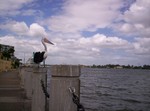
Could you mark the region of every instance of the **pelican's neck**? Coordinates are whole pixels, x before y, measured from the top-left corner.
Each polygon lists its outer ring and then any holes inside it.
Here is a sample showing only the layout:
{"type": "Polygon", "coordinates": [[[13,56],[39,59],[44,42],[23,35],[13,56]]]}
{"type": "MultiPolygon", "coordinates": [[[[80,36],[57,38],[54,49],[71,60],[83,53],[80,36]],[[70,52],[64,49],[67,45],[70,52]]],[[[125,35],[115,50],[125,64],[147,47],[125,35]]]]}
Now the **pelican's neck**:
{"type": "Polygon", "coordinates": [[[41,40],[41,41],[44,47],[45,53],[47,51],[47,47],[44,41],[44,39],[41,40]]]}

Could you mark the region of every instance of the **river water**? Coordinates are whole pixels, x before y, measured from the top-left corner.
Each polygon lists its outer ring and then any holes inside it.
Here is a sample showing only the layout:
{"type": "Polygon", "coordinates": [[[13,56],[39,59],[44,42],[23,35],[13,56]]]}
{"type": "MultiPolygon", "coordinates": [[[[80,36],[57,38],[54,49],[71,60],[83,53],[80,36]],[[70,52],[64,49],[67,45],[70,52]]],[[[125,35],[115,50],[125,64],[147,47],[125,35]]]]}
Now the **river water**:
{"type": "Polygon", "coordinates": [[[81,92],[80,98],[81,102],[87,111],[150,111],[150,70],[128,69],[106,69],[86,68],[82,68],[81,71],[81,75],[80,79],[81,81],[80,94],[81,92]]]}
{"type": "MultiPolygon", "coordinates": [[[[150,111],[150,70],[129,69],[108,69],[88,68],[82,68],[81,71],[80,82],[81,80],[80,93],[80,100],[81,104],[85,107],[85,111],[150,111]]],[[[48,73],[48,87],[49,85],[50,77],[50,73],[48,73]]]]}

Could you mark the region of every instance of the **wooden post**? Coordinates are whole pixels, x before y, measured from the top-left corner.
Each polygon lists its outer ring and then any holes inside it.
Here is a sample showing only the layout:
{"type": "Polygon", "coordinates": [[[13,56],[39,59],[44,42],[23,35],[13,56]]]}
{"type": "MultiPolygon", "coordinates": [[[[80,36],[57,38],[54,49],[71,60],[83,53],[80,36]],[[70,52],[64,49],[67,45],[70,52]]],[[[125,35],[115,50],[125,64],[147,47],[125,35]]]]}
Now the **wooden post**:
{"type": "Polygon", "coordinates": [[[33,68],[33,72],[32,87],[32,111],[45,111],[45,94],[43,92],[41,84],[41,78],[45,83],[45,76],[47,72],[46,68],[40,67],[36,67],[38,68],[33,68]]]}
{"type": "Polygon", "coordinates": [[[72,95],[69,90],[69,87],[75,88],[76,92],[75,92],[79,97],[80,86],[79,82],[80,68],[79,66],[71,65],[53,65],[55,66],[51,66],[50,69],[52,76],[51,80],[50,81],[50,96],[49,111],[77,111],[77,106],[73,103],[72,99],[72,95]]]}

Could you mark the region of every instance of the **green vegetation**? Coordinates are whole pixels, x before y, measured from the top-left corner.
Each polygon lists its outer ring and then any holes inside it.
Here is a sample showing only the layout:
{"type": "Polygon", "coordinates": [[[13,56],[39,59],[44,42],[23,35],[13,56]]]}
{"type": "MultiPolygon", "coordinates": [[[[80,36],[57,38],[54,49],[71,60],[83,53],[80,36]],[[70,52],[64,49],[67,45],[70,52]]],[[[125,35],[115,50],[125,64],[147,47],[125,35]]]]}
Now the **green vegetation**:
{"type": "Polygon", "coordinates": [[[19,60],[14,60],[16,61],[12,62],[12,67],[14,68],[18,68],[20,64],[19,60]]]}
{"type": "Polygon", "coordinates": [[[150,69],[150,65],[137,66],[129,65],[123,65],[115,64],[117,65],[113,64],[101,65],[96,65],[94,64],[91,66],[88,67],[95,68],[119,68],[117,69],[121,68],[132,69],[150,69]]]}
{"type": "Polygon", "coordinates": [[[14,51],[16,51],[12,48],[8,49],[10,50],[6,50],[2,51],[2,54],[1,59],[8,60],[10,60],[13,55],[14,57],[14,51]]]}
{"type": "Polygon", "coordinates": [[[2,45],[0,43],[0,53],[1,51],[2,45]]]}
{"type": "Polygon", "coordinates": [[[14,56],[14,52],[15,52],[14,48],[10,48],[8,49],[2,50],[2,46],[0,43],[0,48],[1,58],[0,59],[5,60],[12,61],[12,64],[11,64],[13,68],[15,68],[19,67],[20,62],[19,59],[18,59],[14,56]]]}

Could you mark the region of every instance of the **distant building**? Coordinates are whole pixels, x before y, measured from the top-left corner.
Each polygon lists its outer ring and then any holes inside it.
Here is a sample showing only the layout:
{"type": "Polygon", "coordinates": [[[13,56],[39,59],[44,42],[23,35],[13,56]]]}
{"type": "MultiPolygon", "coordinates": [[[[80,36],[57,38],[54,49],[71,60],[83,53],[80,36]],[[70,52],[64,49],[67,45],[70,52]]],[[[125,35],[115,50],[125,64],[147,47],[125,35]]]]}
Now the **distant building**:
{"type": "Polygon", "coordinates": [[[120,66],[117,66],[114,68],[118,69],[122,69],[124,67],[120,66]]]}
{"type": "Polygon", "coordinates": [[[5,58],[9,59],[7,58],[12,59],[15,57],[14,54],[15,49],[14,51],[14,46],[4,45],[5,44],[0,44],[0,57],[1,59],[5,58]]]}
{"type": "Polygon", "coordinates": [[[0,44],[0,52],[3,51],[11,49],[11,48],[14,49],[14,46],[4,45],[5,44],[0,44]]]}

